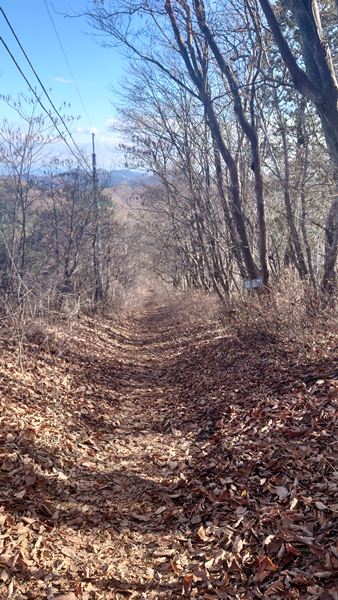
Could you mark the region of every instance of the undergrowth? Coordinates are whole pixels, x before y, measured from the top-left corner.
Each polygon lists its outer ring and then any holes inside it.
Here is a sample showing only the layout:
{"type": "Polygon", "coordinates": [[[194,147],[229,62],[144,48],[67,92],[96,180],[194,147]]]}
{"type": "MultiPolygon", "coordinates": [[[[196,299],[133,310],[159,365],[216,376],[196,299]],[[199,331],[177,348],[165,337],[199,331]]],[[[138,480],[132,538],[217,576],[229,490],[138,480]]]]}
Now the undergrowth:
{"type": "MultiPolygon", "coordinates": [[[[336,320],[336,312],[333,302],[326,306],[310,286],[289,272],[265,292],[244,292],[232,296],[222,303],[215,295],[198,290],[190,290],[185,293],[177,292],[155,282],[139,279],[130,290],[116,289],[116,295],[104,309],[97,312],[94,321],[104,316],[118,323],[152,306],[164,306],[166,317],[170,316],[177,324],[177,334],[187,326],[208,330],[211,334],[234,337],[245,345],[260,344],[276,345],[313,354],[320,339],[321,345],[326,338],[333,343],[336,320]]],[[[7,306],[0,320],[0,343],[15,347],[18,360],[22,364],[26,345],[35,344],[44,346],[48,349],[49,341],[54,338],[55,328],[69,338],[80,320],[95,316],[90,307],[69,301],[61,311],[34,308],[31,304],[25,311],[19,306],[7,306]]]]}
{"type": "Polygon", "coordinates": [[[207,327],[214,326],[217,322],[224,335],[235,336],[240,341],[254,341],[271,345],[276,344],[302,351],[313,351],[319,338],[322,343],[326,336],[330,339],[336,328],[336,321],[337,315],[334,303],[326,304],[307,283],[302,282],[291,273],[287,273],[266,292],[244,292],[233,296],[221,304],[216,296],[198,291],[189,292],[178,297],[171,297],[170,303],[176,310],[176,318],[179,324],[194,324],[198,323],[207,327]]]}

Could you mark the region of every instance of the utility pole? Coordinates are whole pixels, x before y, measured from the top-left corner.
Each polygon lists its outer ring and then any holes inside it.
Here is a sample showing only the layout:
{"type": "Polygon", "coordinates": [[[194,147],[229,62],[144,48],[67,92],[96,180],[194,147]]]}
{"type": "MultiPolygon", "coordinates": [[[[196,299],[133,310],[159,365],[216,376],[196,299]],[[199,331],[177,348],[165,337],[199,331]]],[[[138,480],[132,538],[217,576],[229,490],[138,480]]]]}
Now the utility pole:
{"type": "Polygon", "coordinates": [[[95,143],[95,133],[92,133],[92,176],[94,192],[97,188],[97,181],[96,162],[95,143]]]}
{"type": "Polygon", "coordinates": [[[93,243],[93,264],[95,283],[94,299],[95,303],[102,301],[103,297],[103,285],[102,281],[101,258],[100,230],[98,196],[98,183],[96,165],[95,140],[95,134],[92,132],[92,173],[93,195],[94,222],[93,243]]]}

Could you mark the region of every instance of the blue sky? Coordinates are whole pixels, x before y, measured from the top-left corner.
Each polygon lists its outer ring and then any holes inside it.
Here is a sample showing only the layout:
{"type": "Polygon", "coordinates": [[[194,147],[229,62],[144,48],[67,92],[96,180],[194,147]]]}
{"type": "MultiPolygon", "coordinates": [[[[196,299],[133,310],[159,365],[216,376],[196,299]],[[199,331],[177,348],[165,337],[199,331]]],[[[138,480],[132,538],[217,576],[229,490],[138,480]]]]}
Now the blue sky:
{"type": "MultiPolygon", "coordinates": [[[[78,146],[90,153],[91,135],[91,127],[95,129],[96,137],[98,166],[123,166],[117,149],[118,136],[109,130],[109,125],[115,117],[113,105],[114,95],[111,88],[116,86],[122,77],[125,65],[122,57],[116,49],[102,48],[85,18],[66,18],[60,13],[81,11],[86,4],[85,0],[46,0],[80,92],[89,118],[85,114],[45,5],[44,0],[1,0],[0,3],[38,74],[48,90],[54,103],[57,107],[65,101],[71,104],[68,114],[81,115],[81,119],[72,125],[71,129],[78,146]]],[[[27,86],[1,44],[0,77],[1,93],[16,96],[19,92],[27,92],[27,86]]],[[[2,15],[0,13],[0,30],[3,37],[31,82],[35,82],[34,76],[20,51],[2,15]]],[[[13,124],[18,116],[0,101],[0,121],[6,116],[13,124]]],[[[65,151],[65,155],[69,155],[66,146],[65,151]]]]}

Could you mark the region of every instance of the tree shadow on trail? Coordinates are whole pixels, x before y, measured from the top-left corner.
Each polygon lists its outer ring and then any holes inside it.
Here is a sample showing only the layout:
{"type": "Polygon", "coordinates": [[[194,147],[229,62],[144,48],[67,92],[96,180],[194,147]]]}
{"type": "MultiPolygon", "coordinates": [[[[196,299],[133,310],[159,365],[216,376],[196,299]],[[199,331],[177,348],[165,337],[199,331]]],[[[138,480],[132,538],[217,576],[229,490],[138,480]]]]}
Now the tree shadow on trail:
{"type": "MultiPolygon", "coordinates": [[[[166,432],[173,428],[186,432],[206,430],[215,431],[217,421],[223,418],[228,419],[229,407],[244,404],[247,412],[256,408],[264,398],[271,398],[274,402],[283,404],[283,395],[296,395],[300,391],[306,392],[306,383],[309,374],[316,373],[317,379],[321,379],[321,374],[336,372],[337,365],[334,355],[329,359],[308,360],[300,359],[298,349],[286,349],[276,338],[265,335],[248,334],[241,339],[234,337],[219,337],[196,344],[190,340],[181,354],[173,358],[167,365],[166,382],[175,386],[177,394],[166,405],[161,413],[161,420],[153,421],[154,430],[166,432]],[[168,420],[171,424],[168,430],[168,420]]],[[[262,427],[272,416],[267,413],[263,419],[262,427]]]]}
{"type": "MultiPolygon", "coordinates": [[[[77,456],[78,461],[72,460],[71,455],[57,455],[41,444],[28,437],[23,432],[9,431],[11,437],[11,443],[7,448],[11,460],[10,471],[1,475],[1,496],[4,508],[19,520],[22,516],[33,517],[51,527],[63,525],[79,530],[91,530],[96,527],[111,528],[117,530],[146,532],[153,531],[164,531],[168,526],[168,520],[164,520],[163,511],[157,512],[162,506],[166,507],[167,514],[175,507],[175,503],[169,496],[174,486],[170,480],[162,484],[138,473],[104,466],[101,471],[96,463],[92,467],[81,464],[81,456],[77,456]]],[[[133,464],[133,455],[129,454],[129,459],[133,464]]],[[[135,465],[139,457],[135,456],[135,465]]]]}
{"type": "MultiPolygon", "coordinates": [[[[97,433],[110,434],[116,439],[123,439],[126,435],[141,436],[145,432],[171,434],[173,430],[196,432],[197,440],[212,434],[219,419],[227,418],[229,406],[243,401],[247,403],[248,410],[254,410],[263,395],[276,398],[302,385],[306,375],[313,372],[325,372],[335,367],[334,360],[299,362],[299,350],[286,350],[276,337],[260,333],[249,333],[241,338],[226,336],[216,328],[206,332],[204,325],[194,325],[180,333],[175,324],[157,323],[153,331],[153,317],[144,319],[143,328],[150,331],[143,340],[142,348],[128,338],[128,346],[121,355],[119,349],[110,356],[89,355],[76,348],[66,353],[65,357],[72,369],[72,388],[82,390],[78,405],[72,412],[72,429],[85,426],[88,435],[97,433]],[[126,402],[134,406],[134,415],[125,423],[120,423],[118,415],[126,402]]],[[[108,335],[116,338],[117,333],[107,327],[108,335]]]]}

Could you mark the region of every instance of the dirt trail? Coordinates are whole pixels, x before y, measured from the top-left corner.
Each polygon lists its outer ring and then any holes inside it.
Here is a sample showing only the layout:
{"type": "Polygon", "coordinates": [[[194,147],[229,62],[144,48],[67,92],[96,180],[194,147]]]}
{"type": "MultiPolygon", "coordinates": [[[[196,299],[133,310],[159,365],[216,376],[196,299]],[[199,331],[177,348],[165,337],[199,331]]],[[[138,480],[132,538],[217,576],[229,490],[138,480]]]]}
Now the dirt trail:
{"type": "Polygon", "coordinates": [[[155,569],[175,554],[176,543],[166,520],[176,515],[175,502],[169,496],[179,477],[179,464],[189,456],[190,437],[171,428],[170,409],[175,403],[179,386],[169,370],[182,350],[182,341],[175,341],[175,329],[167,308],[156,307],[148,300],[141,314],[135,314],[125,328],[89,322],[59,341],[57,337],[48,344],[49,353],[41,345],[40,335],[32,335],[23,373],[17,368],[10,350],[4,353],[5,367],[1,373],[2,431],[0,462],[3,457],[1,478],[5,485],[0,492],[0,523],[3,527],[0,537],[0,598],[53,598],[67,592],[70,598],[105,598],[144,597],[171,597],[172,584],[163,584],[162,593],[158,591],[162,577],[155,569]],[[23,543],[17,547],[21,535],[23,543]]]}
{"type": "MultiPolygon", "coordinates": [[[[322,598],[335,600],[334,571],[338,563],[338,554],[334,548],[334,484],[332,458],[334,434],[333,414],[335,382],[309,387],[296,383],[302,372],[322,365],[300,364],[286,349],[255,343],[250,359],[238,341],[226,337],[216,322],[206,327],[201,321],[184,327],[170,307],[157,306],[149,299],[142,310],[121,326],[84,319],[72,332],[55,332],[47,343],[38,333],[32,334],[26,349],[25,372],[17,368],[11,347],[3,347],[3,367],[0,372],[1,409],[0,482],[0,598],[86,600],[120,598],[174,598],[183,595],[198,598],[322,598]]],[[[322,354],[326,370],[331,364],[331,356],[322,354]]]]}

